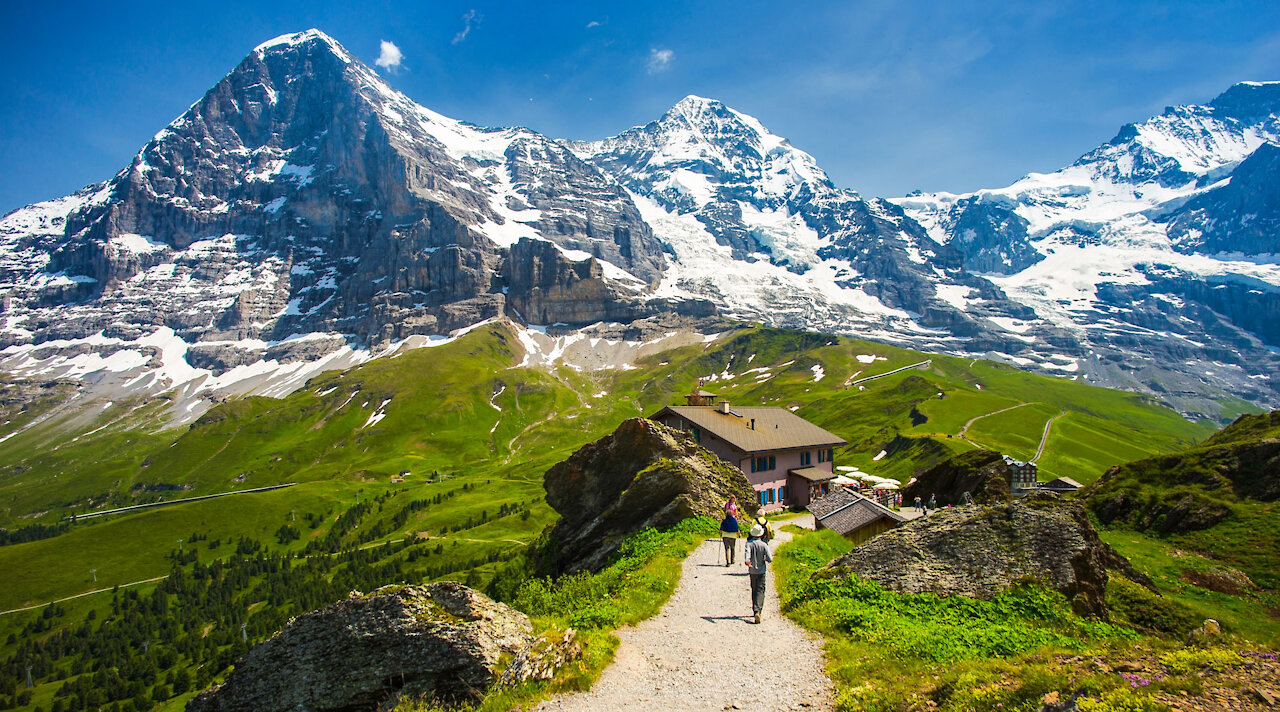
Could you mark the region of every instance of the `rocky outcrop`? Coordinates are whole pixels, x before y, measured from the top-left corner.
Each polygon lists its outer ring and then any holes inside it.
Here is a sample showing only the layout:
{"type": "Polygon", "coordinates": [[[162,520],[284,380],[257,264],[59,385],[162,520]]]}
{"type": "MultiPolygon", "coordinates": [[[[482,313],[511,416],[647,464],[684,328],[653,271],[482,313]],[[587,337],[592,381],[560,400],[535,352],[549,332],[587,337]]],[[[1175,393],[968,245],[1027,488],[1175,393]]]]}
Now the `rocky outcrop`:
{"type": "Polygon", "coordinates": [[[744,510],[753,514],[757,507],[753,489],[741,471],[698,445],[688,434],[642,418],[633,418],[622,423],[612,434],[583,447],[544,474],[547,503],[562,516],[551,532],[550,543],[540,568],[557,573],[601,569],[625,537],[647,527],[669,527],[685,519],[698,516],[723,517],[722,505],[730,495],[735,495],[744,510]]]}
{"type": "Polygon", "coordinates": [[[939,506],[963,504],[963,493],[968,492],[976,504],[993,504],[1010,501],[1011,471],[1000,453],[989,450],[979,449],[955,456],[929,469],[901,490],[904,502],[911,503],[917,497],[927,504],[934,497],[939,506]]]}
{"type": "Polygon", "coordinates": [[[854,574],[900,593],[930,593],[986,598],[1024,579],[1035,579],[1065,595],[1078,614],[1106,618],[1108,614],[1104,599],[1109,569],[1118,570],[1146,586],[1152,583],[1132,569],[1126,560],[1099,539],[1082,507],[1050,495],[1037,495],[1022,503],[942,509],[883,534],[832,562],[828,569],[837,574],[854,574]]]}
{"type": "Polygon", "coordinates": [[[533,648],[530,622],[523,614],[455,582],[389,587],[367,596],[358,594],[323,609],[296,618],[276,636],[252,648],[235,666],[225,683],[201,693],[187,704],[187,712],[290,712],[297,710],[352,712],[383,709],[399,697],[426,697],[447,704],[477,700],[493,683],[504,660],[533,648]]]}
{"type": "Polygon", "coordinates": [[[952,216],[954,222],[946,228],[954,236],[949,244],[963,252],[965,269],[980,273],[1015,274],[1043,260],[1044,256],[1030,244],[1028,232],[1028,221],[1017,214],[1008,206],[973,197],[958,201],[952,216]]]}

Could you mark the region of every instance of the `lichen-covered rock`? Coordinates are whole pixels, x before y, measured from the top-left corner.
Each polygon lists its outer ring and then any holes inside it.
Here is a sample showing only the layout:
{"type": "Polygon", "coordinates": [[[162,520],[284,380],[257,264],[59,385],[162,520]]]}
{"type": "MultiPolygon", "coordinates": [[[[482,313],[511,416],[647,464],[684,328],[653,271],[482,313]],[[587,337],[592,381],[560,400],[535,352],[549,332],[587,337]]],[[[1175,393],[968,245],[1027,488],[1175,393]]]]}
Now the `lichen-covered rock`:
{"type": "Polygon", "coordinates": [[[513,687],[525,682],[547,680],[552,679],[557,671],[567,663],[580,658],[583,651],[575,630],[571,628],[560,634],[544,635],[536,640],[513,659],[502,672],[497,684],[501,688],[513,687]]]}
{"type": "Polygon", "coordinates": [[[945,508],[881,535],[832,562],[828,568],[837,573],[852,573],[899,593],[932,593],[987,598],[1021,580],[1036,579],[1066,595],[1076,613],[1107,618],[1104,596],[1110,568],[1146,586],[1151,581],[1133,571],[1126,560],[1099,539],[1081,506],[1049,495],[1040,495],[1024,503],[945,508]]]}
{"type": "Polygon", "coordinates": [[[729,495],[735,495],[744,512],[756,512],[755,493],[742,471],[725,462],[696,443],[688,434],[639,417],[623,422],[614,433],[584,447],[546,472],[544,479],[548,504],[560,514],[562,520],[552,529],[550,559],[542,562],[543,568],[557,572],[600,569],[626,536],[647,527],[668,527],[693,516],[723,517],[722,505],[729,495]]]}
{"type": "Polygon", "coordinates": [[[433,698],[445,702],[474,700],[492,685],[504,657],[517,656],[532,645],[531,626],[526,616],[454,581],[427,585],[387,587],[367,596],[358,594],[320,610],[296,618],[276,636],[252,648],[235,666],[225,683],[202,693],[188,703],[187,712],[371,711],[400,696],[433,698]]]}

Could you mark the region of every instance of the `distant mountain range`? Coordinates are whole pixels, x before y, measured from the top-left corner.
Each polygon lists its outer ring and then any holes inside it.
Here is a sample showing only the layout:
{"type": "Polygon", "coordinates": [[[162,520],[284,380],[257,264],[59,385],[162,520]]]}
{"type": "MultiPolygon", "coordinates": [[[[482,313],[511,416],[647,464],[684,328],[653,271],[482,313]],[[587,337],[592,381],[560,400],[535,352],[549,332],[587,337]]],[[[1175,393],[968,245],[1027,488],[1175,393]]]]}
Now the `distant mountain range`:
{"type": "Polygon", "coordinates": [[[683,322],[717,316],[866,337],[921,349],[992,358],[1091,382],[1153,393],[1184,413],[1218,417],[1232,397],[1267,407],[1280,404],[1280,192],[1280,84],[1238,84],[1204,107],[1173,107],[1051,175],[1031,175],[1005,189],[872,200],[834,186],[812,157],[721,102],[689,96],[651,124],[596,142],[560,141],[523,128],[487,129],[439,115],[401,95],[324,33],[312,30],[265,42],[143,148],[120,174],[73,195],[17,210],[0,220],[0,290],[4,290],[0,369],[20,378],[77,378],[94,398],[121,398],[173,392],[172,418],[187,421],[226,395],[288,393],[321,369],[346,366],[495,318],[564,329],[677,315],[683,322]]]}

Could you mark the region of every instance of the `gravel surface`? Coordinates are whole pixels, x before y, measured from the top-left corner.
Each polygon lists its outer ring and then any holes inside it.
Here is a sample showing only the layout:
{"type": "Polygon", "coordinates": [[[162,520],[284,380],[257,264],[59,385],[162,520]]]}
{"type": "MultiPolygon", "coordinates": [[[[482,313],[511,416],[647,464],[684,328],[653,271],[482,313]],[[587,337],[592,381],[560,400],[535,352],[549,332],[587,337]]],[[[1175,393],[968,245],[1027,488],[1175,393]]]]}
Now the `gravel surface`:
{"type": "MultiPolygon", "coordinates": [[[[681,579],[670,601],[657,616],[616,633],[621,641],[614,660],[590,691],[558,697],[540,704],[538,711],[605,711],[638,710],[662,712],[738,709],[777,712],[792,710],[831,710],[832,684],[825,676],[821,637],[804,630],[781,616],[771,567],[769,571],[764,621],[758,625],[753,622],[747,572],[740,559],[745,538],[738,542],[738,560],[732,568],[715,564],[723,549],[718,539],[705,542],[684,562],[681,579]]],[[[778,531],[773,548],[790,538],[789,533],[778,531]]]]}

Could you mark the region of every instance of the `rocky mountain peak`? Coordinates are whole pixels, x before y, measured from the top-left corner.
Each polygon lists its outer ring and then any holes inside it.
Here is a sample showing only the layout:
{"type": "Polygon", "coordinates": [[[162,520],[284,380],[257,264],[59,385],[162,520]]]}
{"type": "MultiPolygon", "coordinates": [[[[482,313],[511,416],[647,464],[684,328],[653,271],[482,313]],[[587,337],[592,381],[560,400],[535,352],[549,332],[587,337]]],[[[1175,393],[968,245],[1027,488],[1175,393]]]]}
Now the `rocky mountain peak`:
{"type": "Polygon", "coordinates": [[[284,34],[263,43],[254,48],[253,52],[260,55],[270,51],[280,51],[301,46],[320,47],[347,62],[352,62],[351,57],[341,45],[336,40],[319,29],[311,28],[304,31],[284,34]]]}

